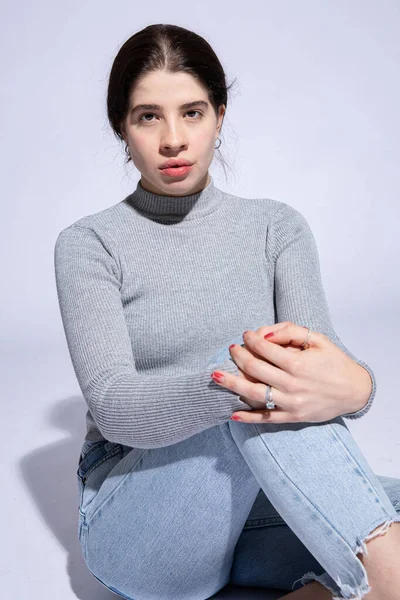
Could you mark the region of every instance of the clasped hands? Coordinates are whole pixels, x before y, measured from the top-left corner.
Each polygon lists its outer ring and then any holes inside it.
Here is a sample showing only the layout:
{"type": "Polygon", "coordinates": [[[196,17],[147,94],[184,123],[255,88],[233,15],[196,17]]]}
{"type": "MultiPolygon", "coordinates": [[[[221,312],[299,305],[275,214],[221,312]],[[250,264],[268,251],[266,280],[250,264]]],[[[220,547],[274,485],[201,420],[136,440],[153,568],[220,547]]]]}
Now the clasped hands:
{"type": "Polygon", "coordinates": [[[274,325],[261,327],[255,331],[249,330],[243,334],[244,347],[237,344],[230,349],[231,357],[238,368],[240,374],[236,375],[223,371],[217,371],[223,375],[223,381],[213,379],[218,385],[227,388],[240,395],[240,399],[250,405],[253,410],[236,411],[232,416],[237,415],[241,421],[258,423],[263,422],[283,423],[304,422],[325,422],[343,414],[355,412],[366,405],[372,389],[372,383],[368,371],[352,359],[323,334],[312,330],[305,349],[300,348],[306,338],[308,328],[289,322],[282,322],[274,325]],[[270,410],[266,409],[266,385],[271,385],[275,408],[270,410]],[[267,333],[273,333],[273,337],[263,338],[267,333]]]}

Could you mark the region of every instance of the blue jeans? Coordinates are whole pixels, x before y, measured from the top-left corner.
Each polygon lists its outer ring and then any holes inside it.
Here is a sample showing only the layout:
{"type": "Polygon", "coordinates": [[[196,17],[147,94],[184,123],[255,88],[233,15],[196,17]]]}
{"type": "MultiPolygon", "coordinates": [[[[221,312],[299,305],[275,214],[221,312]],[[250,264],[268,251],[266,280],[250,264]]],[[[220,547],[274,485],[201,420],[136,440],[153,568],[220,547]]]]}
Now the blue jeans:
{"type": "MultiPolygon", "coordinates": [[[[392,522],[400,522],[400,479],[375,475],[353,438],[341,416],[325,423],[258,424],[230,421],[208,429],[181,442],[161,448],[139,449],[108,441],[84,443],[77,472],[79,495],[79,514],[78,535],[84,559],[89,570],[104,586],[124,598],[135,600],[204,600],[215,594],[228,583],[291,592],[314,578],[331,591],[334,598],[363,597],[370,589],[365,568],[356,554],[367,553],[366,539],[381,524],[383,534],[392,522]]],[[[215,353],[208,364],[220,364],[222,355],[229,356],[228,346],[215,353]]]]}

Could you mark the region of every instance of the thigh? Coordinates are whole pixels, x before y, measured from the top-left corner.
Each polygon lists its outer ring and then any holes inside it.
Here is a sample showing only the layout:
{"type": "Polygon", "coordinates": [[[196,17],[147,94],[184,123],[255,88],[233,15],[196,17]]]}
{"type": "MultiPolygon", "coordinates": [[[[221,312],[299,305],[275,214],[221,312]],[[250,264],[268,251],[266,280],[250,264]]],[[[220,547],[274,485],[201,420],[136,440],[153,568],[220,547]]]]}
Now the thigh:
{"type": "Polygon", "coordinates": [[[260,488],[257,482],[231,436],[228,424],[224,423],[200,433],[182,442],[161,448],[145,449],[131,448],[110,443],[91,447],[82,462],[78,477],[80,488],[80,539],[86,564],[94,576],[108,588],[125,597],[137,600],[160,597],[170,599],[189,598],[203,600],[219,591],[228,583],[236,545],[260,488]]]}
{"type": "MultiPolygon", "coordinates": [[[[241,586],[268,588],[289,591],[303,587],[299,581],[293,588],[293,583],[311,570],[318,575],[322,575],[325,570],[293,532],[270,502],[264,492],[260,489],[237,544],[234,555],[230,579],[230,583],[241,586]]],[[[380,482],[396,511],[400,515],[400,479],[386,476],[377,476],[380,482]]]]}

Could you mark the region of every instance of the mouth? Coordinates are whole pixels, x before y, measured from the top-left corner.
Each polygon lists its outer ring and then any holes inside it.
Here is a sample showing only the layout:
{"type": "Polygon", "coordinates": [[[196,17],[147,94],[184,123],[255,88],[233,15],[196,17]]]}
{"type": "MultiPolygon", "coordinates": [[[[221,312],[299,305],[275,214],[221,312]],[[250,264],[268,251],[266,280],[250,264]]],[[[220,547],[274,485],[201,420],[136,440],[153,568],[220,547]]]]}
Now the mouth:
{"type": "Polygon", "coordinates": [[[182,165],[177,165],[166,167],[160,168],[161,173],[166,176],[173,177],[185,176],[186,175],[191,171],[193,165],[189,164],[186,164],[182,165]]]}
{"type": "Polygon", "coordinates": [[[173,168],[178,168],[183,167],[192,166],[193,162],[192,164],[189,160],[182,158],[180,159],[171,159],[166,161],[159,167],[161,170],[173,168]]]}

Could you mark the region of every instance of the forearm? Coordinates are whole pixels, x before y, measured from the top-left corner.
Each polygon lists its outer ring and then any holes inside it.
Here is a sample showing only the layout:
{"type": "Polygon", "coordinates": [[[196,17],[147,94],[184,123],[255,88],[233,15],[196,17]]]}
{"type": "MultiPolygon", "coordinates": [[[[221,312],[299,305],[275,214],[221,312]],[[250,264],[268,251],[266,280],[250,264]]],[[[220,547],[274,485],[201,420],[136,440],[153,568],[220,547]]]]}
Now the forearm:
{"type": "MultiPolygon", "coordinates": [[[[250,407],[231,391],[217,386],[210,376],[213,369],[209,367],[201,371],[180,376],[166,377],[162,376],[144,377],[127,368],[107,380],[98,382],[90,391],[82,386],[88,404],[98,427],[104,437],[108,440],[139,448],[154,448],[167,446],[184,440],[206,429],[227,421],[235,410],[250,410],[250,407]]],[[[233,373],[237,373],[237,366],[229,360],[220,363],[217,368],[233,373]]]]}

